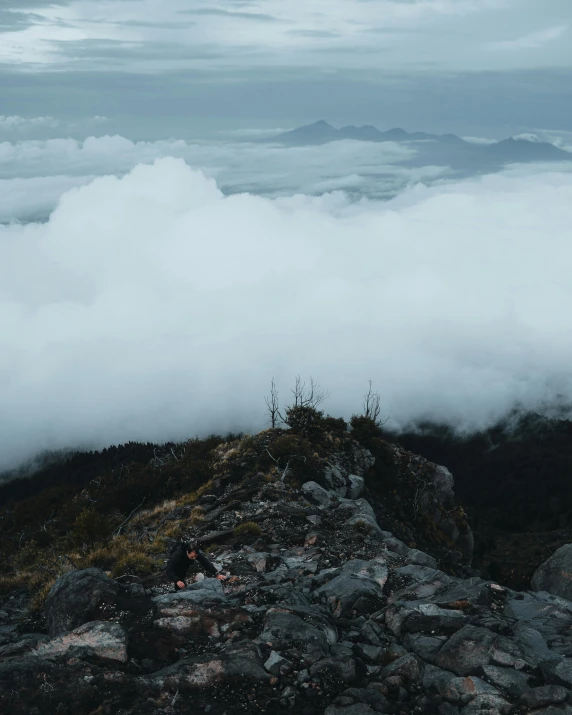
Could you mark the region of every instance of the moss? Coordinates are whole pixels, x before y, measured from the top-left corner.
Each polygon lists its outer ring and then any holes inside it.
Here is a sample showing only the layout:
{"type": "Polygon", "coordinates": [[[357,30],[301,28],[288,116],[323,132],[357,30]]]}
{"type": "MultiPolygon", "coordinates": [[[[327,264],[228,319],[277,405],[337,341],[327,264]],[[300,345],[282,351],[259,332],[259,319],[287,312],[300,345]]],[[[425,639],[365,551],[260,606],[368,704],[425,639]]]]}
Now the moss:
{"type": "Polygon", "coordinates": [[[191,524],[195,525],[199,524],[204,521],[205,509],[199,506],[192,509],[190,516],[190,520],[191,524]]]}
{"type": "Polygon", "coordinates": [[[248,543],[254,541],[262,535],[262,531],[259,525],[254,522],[246,522],[236,527],[233,532],[233,536],[243,542],[248,543]]]}
{"type": "Polygon", "coordinates": [[[371,533],[373,528],[371,524],[365,520],[356,520],[352,525],[353,530],[364,535],[367,535],[371,533]]]}

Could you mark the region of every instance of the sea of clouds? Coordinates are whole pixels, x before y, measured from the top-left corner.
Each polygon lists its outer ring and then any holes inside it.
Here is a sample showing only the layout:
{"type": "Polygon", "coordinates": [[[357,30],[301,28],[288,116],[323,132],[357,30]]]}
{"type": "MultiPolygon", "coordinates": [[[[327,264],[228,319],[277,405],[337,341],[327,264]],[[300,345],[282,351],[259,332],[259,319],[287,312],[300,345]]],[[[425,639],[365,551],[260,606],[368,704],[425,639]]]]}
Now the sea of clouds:
{"type": "Polygon", "coordinates": [[[344,141],[322,146],[293,147],[237,141],[188,141],[177,139],[149,141],[136,141],[117,135],[81,139],[65,138],[0,142],[0,224],[15,221],[46,220],[65,190],[87,184],[96,176],[111,174],[121,176],[141,163],[152,163],[156,158],[171,157],[184,159],[190,166],[199,167],[208,176],[216,179],[224,194],[247,192],[273,197],[297,193],[314,194],[343,190],[355,197],[388,198],[419,181],[430,182],[442,180],[449,172],[446,166],[408,166],[404,164],[417,154],[415,143],[399,144],[390,142],[376,144],[354,141],[344,141]]]}
{"type": "Polygon", "coordinates": [[[259,430],[266,425],[264,398],[274,377],[284,404],[296,374],[317,379],[331,394],[324,409],[347,418],[359,409],[369,379],[381,396],[383,415],[398,429],[418,419],[445,420],[464,430],[489,425],[516,404],[531,410],[572,398],[571,355],[572,173],[551,167],[514,167],[498,174],[445,184],[435,167],[426,169],[436,185],[403,169],[403,186],[387,201],[353,198],[338,190],[315,197],[309,187],[342,175],[352,156],[358,180],[368,166],[378,171],[382,156],[397,178],[406,147],[350,142],[298,150],[242,145],[243,156],[183,142],[141,143],[107,137],[87,141],[57,140],[0,144],[1,207],[0,246],[0,469],[15,465],[40,450],[118,443],[132,439],[160,441],[229,430],[259,430]],[[258,160],[261,184],[282,187],[260,196],[252,186],[258,160]],[[28,221],[44,211],[50,216],[46,222],[28,221]],[[296,182],[299,186],[288,195],[279,195],[296,182]]]}

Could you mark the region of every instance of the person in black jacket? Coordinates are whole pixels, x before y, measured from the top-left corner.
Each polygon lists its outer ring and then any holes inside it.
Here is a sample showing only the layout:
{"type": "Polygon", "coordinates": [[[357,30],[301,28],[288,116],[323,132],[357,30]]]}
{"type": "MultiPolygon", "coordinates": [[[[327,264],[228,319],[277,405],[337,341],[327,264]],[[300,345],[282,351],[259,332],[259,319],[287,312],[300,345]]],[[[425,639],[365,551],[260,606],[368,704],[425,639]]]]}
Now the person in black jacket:
{"type": "Polygon", "coordinates": [[[182,543],[173,552],[168,562],[166,571],[169,579],[174,583],[175,592],[185,587],[185,580],[190,569],[197,574],[199,566],[211,576],[216,576],[220,581],[227,580],[225,576],[218,573],[216,569],[204,554],[200,551],[196,545],[186,543],[182,543]]]}

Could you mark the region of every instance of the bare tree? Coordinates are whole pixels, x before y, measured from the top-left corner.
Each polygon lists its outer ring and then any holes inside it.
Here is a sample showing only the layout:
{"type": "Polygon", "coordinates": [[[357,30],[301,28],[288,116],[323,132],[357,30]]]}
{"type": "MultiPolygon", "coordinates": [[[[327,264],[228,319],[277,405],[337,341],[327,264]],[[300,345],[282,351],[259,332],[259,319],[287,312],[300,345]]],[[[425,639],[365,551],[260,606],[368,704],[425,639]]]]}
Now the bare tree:
{"type": "Polygon", "coordinates": [[[294,397],[294,403],[291,407],[307,407],[315,409],[330,396],[328,391],[324,390],[311,376],[309,388],[306,387],[306,383],[302,381],[299,375],[295,378],[295,386],[291,391],[294,397]]]}
{"type": "Polygon", "coordinates": [[[380,395],[372,390],[372,381],[369,379],[369,388],[364,398],[363,407],[363,415],[373,421],[377,425],[379,425],[380,407],[380,395]]]}
{"type": "Polygon", "coordinates": [[[265,397],[265,402],[270,416],[271,426],[274,429],[276,426],[279,419],[280,419],[278,393],[276,387],[274,378],[272,378],[271,385],[271,391],[270,396],[265,397]]]}
{"type": "Polygon", "coordinates": [[[317,407],[325,400],[329,397],[329,393],[324,389],[312,378],[310,378],[310,383],[308,387],[298,374],[295,379],[295,386],[291,390],[295,402],[286,408],[284,416],[280,411],[278,414],[282,422],[292,429],[303,432],[310,430],[318,424],[324,413],[318,411],[317,407]]]}

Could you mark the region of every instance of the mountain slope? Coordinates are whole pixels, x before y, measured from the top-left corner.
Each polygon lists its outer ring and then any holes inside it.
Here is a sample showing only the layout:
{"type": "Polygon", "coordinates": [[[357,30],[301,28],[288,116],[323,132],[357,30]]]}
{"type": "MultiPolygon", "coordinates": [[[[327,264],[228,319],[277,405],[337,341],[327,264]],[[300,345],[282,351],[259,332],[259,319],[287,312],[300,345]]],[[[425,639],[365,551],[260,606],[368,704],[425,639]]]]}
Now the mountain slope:
{"type": "Polygon", "coordinates": [[[561,149],[549,143],[512,137],[492,144],[479,144],[468,142],[453,134],[438,135],[421,132],[408,132],[400,128],[394,128],[383,132],[370,125],[358,127],[348,126],[337,129],[321,119],[320,121],[285,132],[263,141],[293,146],[318,145],[347,139],[368,142],[427,142],[440,147],[445,151],[456,148],[462,151],[468,161],[479,161],[485,164],[525,163],[534,162],[572,161],[572,153],[561,149]]]}
{"type": "MultiPolygon", "coordinates": [[[[100,541],[83,547],[84,561],[71,566],[64,558],[45,604],[45,619],[30,620],[27,588],[13,587],[0,607],[0,706],[10,714],[108,715],[237,715],[242,712],[311,715],[396,715],[530,711],[565,715],[571,687],[572,604],[547,593],[518,593],[470,574],[471,531],[453,496],[451,476],[447,470],[382,439],[362,421],[360,437],[371,444],[371,452],[348,435],[337,420],[310,435],[275,429],[212,447],[209,480],[197,492],[137,509],[109,536],[83,535],[100,541]],[[234,575],[227,585],[209,577],[175,593],[162,573],[161,550],[180,539],[199,541],[219,571],[234,575]],[[134,553],[117,568],[112,549],[129,540],[134,553]],[[145,566],[137,556],[143,552],[151,562],[145,566]]],[[[151,469],[167,474],[185,457],[180,448],[156,453],[151,469]]],[[[80,501],[99,504],[102,484],[98,476],[80,491],[80,501]]]]}

